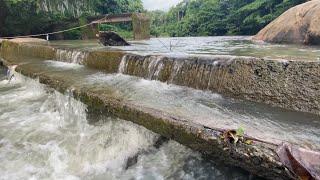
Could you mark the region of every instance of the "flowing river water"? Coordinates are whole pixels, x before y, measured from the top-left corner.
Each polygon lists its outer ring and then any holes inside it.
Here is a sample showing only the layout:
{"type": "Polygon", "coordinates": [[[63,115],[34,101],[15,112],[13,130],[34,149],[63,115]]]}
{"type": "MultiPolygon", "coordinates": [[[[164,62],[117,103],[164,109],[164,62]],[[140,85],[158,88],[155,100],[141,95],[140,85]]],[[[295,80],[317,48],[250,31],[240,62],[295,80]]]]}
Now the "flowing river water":
{"type": "MultiPolygon", "coordinates": [[[[98,114],[88,114],[87,107],[68,94],[62,94],[40,84],[37,80],[33,80],[16,73],[13,79],[9,82],[5,77],[6,70],[2,67],[0,78],[0,157],[1,163],[0,167],[1,179],[256,179],[246,172],[236,168],[223,166],[207,160],[199,154],[173,141],[168,141],[158,146],[159,135],[127,121],[103,116],[98,114]]],[[[155,68],[150,65],[150,77],[142,78],[120,74],[125,71],[126,61],[120,62],[119,73],[109,74],[77,64],[82,62],[86,55],[84,51],[109,49],[97,45],[95,41],[80,42],[73,41],[50,42],[51,46],[75,50],[61,50],[57,52],[57,59],[61,61],[74,62],[70,63],[48,60],[28,59],[21,67],[38,74],[42,74],[53,79],[61,80],[70,87],[80,87],[107,94],[140,107],[151,108],[170,114],[187,119],[206,126],[229,129],[233,128],[244,127],[247,134],[271,142],[288,142],[312,149],[320,149],[320,122],[318,116],[276,108],[261,104],[227,98],[215,93],[188,88],[152,80],[157,73],[158,63],[155,68]]],[[[154,39],[141,43],[136,43],[131,47],[124,47],[119,50],[142,54],[163,54],[177,56],[189,54],[196,55],[232,55],[264,57],[266,58],[319,60],[320,51],[313,47],[308,48],[304,47],[253,43],[246,37],[202,38],[154,39]],[[171,43],[173,49],[168,49],[171,43]]]]}
{"type": "Polygon", "coordinates": [[[64,95],[42,85],[35,80],[30,79],[16,73],[10,82],[5,78],[5,69],[1,67],[0,84],[0,169],[1,179],[87,179],[251,179],[249,174],[236,168],[222,166],[206,160],[199,154],[173,141],[166,142],[159,147],[153,146],[159,136],[144,128],[124,120],[98,116],[87,118],[86,105],[72,98],[69,94],[64,95]],[[132,164],[128,167],[128,160],[137,155],[137,162],[132,164]]]}
{"type": "Polygon", "coordinates": [[[224,55],[241,56],[249,56],[254,57],[276,59],[295,60],[318,61],[320,60],[320,53],[319,46],[290,45],[282,44],[272,44],[256,41],[251,41],[251,37],[245,36],[218,36],[214,37],[188,37],[166,38],[153,38],[149,40],[141,41],[131,41],[132,46],[114,47],[105,47],[97,43],[97,40],[79,41],[53,41],[49,43],[52,46],[60,48],[70,48],[86,50],[88,51],[93,50],[99,50],[103,51],[112,49],[145,55],[156,54],[160,54],[168,56],[184,56],[188,55],[201,56],[224,55]]]}

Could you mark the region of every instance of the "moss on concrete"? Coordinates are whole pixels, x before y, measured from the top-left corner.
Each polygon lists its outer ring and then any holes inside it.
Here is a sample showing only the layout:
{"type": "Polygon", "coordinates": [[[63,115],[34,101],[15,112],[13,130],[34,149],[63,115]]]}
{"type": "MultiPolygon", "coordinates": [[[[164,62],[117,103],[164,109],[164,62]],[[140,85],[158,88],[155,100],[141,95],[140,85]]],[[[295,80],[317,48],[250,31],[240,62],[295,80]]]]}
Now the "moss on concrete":
{"type": "MultiPolygon", "coordinates": [[[[204,90],[209,90],[220,93],[226,96],[260,102],[288,109],[312,113],[320,115],[320,61],[311,62],[301,61],[285,61],[261,59],[257,58],[215,56],[204,59],[194,57],[182,58],[164,58],[160,61],[163,65],[156,80],[194,88],[204,90]],[[175,66],[180,63],[179,68],[175,70],[175,66]]],[[[127,57],[127,66],[124,73],[145,78],[150,78],[148,66],[150,59],[157,59],[150,56],[131,55],[127,57]]]]}
{"type": "MultiPolygon", "coordinates": [[[[298,111],[308,112],[320,115],[320,61],[311,62],[301,61],[289,61],[269,60],[256,58],[215,56],[206,58],[189,57],[185,58],[175,58],[152,56],[145,56],[126,54],[127,66],[124,73],[149,79],[155,79],[161,81],[203,90],[209,90],[220,93],[227,96],[259,102],[298,111]],[[161,58],[162,67],[157,77],[150,75],[149,64],[157,59],[161,58]],[[181,63],[179,69],[175,69],[177,64],[181,63]]],[[[54,59],[56,55],[55,49],[51,47],[39,44],[22,43],[18,43],[10,41],[4,41],[1,47],[0,57],[9,60],[16,60],[27,57],[35,57],[45,59],[54,59]]],[[[125,53],[118,51],[93,51],[87,53],[86,59],[82,63],[89,67],[106,71],[104,72],[113,73],[117,72],[120,62],[125,53]]]]}
{"type": "Polygon", "coordinates": [[[96,51],[88,53],[87,59],[84,64],[89,67],[97,69],[103,70],[109,73],[113,73],[117,72],[121,59],[124,55],[124,53],[123,52],[115,51],[96,51]]]}
{"type": "Polygon", "coordinates": [[[14,59],[12,60],[18,59],[22,57],[33,57],[47,59],[54,59],[55,57],[55,52],[54,48],[47,46],[28,43],[20,43],[14,42],[7,40],[6,40],[2,42],[1,51],[1,57],[5,59],[14,59]]]}

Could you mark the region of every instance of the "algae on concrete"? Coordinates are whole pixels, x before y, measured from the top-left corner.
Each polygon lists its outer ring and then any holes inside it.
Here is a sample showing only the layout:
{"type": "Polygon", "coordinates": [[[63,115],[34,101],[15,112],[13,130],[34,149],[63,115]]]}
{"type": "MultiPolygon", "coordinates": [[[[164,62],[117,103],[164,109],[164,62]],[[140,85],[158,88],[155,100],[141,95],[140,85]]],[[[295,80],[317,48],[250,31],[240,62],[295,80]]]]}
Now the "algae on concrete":
{"type": "MultiPolygon", "coordinates": [[[[136,76],[175,84],[203,90],[208,90],[222,94],[226,96],[258,102],[293,110],[312,113],[320,116],[320,61],[292,61],[265,59],[249,57],[236,57],[214,56],[205,58],[189,57],[174,58],[161,56],[145,56],[129,54],[119,51],[89,51],[83,64],[89,67],[101,70],[110,73],[114,73],[118,72],[121,61],[125,60],[125,66],[122,73],[136,76]]],[[[14,59],[27,56],[32,57],[37,57],[45,59],[55,59],[56,49],[51,47],[38,44],[22,43],[16,43],[8,41],[4,41],[1,48],[1,56],[5,59],[14,59]]]]}

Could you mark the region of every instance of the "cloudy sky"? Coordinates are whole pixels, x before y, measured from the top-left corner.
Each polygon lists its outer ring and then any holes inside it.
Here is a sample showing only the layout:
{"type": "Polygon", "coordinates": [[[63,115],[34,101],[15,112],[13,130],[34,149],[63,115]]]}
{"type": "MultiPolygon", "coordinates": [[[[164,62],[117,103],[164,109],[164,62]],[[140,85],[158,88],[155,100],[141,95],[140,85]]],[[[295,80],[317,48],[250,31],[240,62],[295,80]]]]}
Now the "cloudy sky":
{"type": "Polygon", "coordinates": [[[149,10],[157,10],[155,9],[163,10],[167,10],[171,7],[177,4],[183,0],[142,0],[145,8],[149,10]]]}

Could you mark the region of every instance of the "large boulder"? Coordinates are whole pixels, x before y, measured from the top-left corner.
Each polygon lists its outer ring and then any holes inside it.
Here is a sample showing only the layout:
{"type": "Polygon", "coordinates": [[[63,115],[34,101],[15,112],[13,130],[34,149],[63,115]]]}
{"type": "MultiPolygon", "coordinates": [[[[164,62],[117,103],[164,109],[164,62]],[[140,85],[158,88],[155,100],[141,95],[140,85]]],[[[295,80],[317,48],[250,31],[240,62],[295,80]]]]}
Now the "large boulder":
{"type": "Polygon", "coordinates": [[[105,46],[128,46],[131,45],[120,36],[116,33],[111,31],[100,31],[98,36],[99,38],[100,43],[101,43],[105,46]]]}
{"type": "Polygon", "coordinates": [[[290,9],[284,13],[268,25],[257,34],[254,38],[256,40],[262,40],[267,42],[280,43],[286,43],[307,44],[311,45],[320,44],[320,0],[313,0],[294,7],[290,9]]]}

